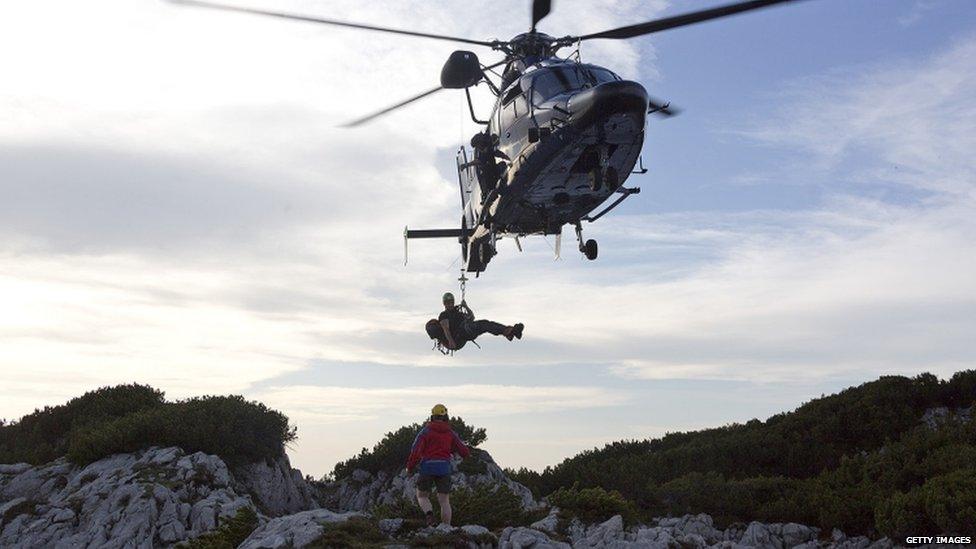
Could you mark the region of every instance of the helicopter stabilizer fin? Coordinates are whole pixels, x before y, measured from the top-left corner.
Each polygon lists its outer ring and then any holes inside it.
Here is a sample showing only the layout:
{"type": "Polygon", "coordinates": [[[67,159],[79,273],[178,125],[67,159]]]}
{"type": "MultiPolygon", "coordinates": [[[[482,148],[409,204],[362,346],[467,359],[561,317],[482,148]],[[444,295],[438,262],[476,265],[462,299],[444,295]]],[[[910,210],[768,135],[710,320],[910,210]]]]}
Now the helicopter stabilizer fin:
{"type": "Polygon", "coordinates": [[[403,235],[404,237],[404,265],[407,265],[408,243],[409,239],[444,238],[461,238],[465,235],[462,229],[429,229],[411,230],[405,226],[403,235]]]}

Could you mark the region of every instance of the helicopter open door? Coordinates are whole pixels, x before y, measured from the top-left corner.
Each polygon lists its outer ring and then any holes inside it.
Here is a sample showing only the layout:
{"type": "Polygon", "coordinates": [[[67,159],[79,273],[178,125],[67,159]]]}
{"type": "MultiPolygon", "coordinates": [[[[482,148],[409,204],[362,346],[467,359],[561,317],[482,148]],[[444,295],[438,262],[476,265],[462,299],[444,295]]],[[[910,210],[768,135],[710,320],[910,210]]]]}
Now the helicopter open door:
{"type": "Polygon", "coordinates": [[[478,192],[477,168],[474,162],[469,157],[467,151],[463,145],[459,149],[456,158],[459,188],[461,199],[462,213],[461,227],[457,229],[414,229],[404,228],[404,264],[407,265],[408,255],[408,240],[413,239],[446,238],[457,238],[462,248],[462,255],[466,263],[468,254],[467,243],[469,234],[468,227],[474,226],[473,217],[473,211],[470,206],[472,199],[478,192]]]}
{"type": "Polygon", "coordinates": [[[469,217],[469,205],[474,197],[476,199],[480,197],[480,188],[478,180],[477,165],[473,158],[470,158],[467,149],[462,145],[459,149],[456,156],[456,162],[458,174],[458,181],[461,200],[462,211],[465,217],[468,221],[472,221],[469,217]]]}

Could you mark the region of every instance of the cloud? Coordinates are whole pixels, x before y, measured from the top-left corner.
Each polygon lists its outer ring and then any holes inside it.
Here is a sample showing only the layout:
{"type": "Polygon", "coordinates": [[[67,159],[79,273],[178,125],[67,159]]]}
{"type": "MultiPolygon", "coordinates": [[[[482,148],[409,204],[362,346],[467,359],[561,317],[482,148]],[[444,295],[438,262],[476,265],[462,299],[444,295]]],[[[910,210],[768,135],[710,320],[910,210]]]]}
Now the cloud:
{"type": "Polygon", "coordinates": [[[367,420],[387,416],[413,417],[436,402],[449,402],[452,415],[482,418],[503,415],[518,415],[612,406],[622,404],[629,399],[623,394],[596,387],[464,384],[441,386],[433,385],[390,388],[374,388],[294,385],[268,388],[250,396],[284,411],[299,423],[312,425],[367,420]]]}

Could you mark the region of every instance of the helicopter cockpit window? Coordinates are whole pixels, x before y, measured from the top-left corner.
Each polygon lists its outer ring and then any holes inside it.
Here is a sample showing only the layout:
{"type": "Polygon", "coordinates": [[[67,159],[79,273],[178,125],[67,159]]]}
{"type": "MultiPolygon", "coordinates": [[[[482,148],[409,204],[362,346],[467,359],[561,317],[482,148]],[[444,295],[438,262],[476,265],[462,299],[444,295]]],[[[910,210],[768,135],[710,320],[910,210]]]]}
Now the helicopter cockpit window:
{"type": "Polygon", "coordinates": [[[548,69],[537,71],[533,81],[533,101],[537,104],[545,101],[555,96],[565,92],[582,88],[584,83],[579,73],[575,68],[569,67],[553,67],[548,69]]]}
{"type": "Polygon", "coordinates": [[[590,68],[589,71],[594,80],[596,84],[601,84],[607,82],[611,82],[616,81],[621,79],[613,73],[608,70],[600,68],[590,68]]]}

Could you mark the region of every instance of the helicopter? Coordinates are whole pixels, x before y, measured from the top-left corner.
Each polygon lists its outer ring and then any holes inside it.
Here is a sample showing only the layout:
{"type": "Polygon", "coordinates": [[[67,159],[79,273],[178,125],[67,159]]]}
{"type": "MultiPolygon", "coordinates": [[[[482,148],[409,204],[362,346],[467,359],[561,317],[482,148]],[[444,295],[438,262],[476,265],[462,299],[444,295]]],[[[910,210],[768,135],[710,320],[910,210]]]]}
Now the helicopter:
{"type": "Polygon", "coordinates": [[[583,35],[557,38],[538,31],[536,26],[552,11],[552,0],[533,0],[530,30],[507,40],[480,40],[371,25],[261,9],[213,3],[206,0],[170,0],[174,3],[359,29],[457,42],[488,48],[503,54],[503,60],[484,66],[474,52],[461,49],[450,54],[440,73],[440,85],[344,125],[356,127],[445,89],[464,89],[472,121],[485,127],[471,138],[470,147],[460,146],[456,159],[462,213],[459,228],[404,230],[405,259],[409,239],[454,238],[461,244],[462,271],[481,274],[497,251],[496,242],[503,237],[513,237],[520,251],[520,238],[532,235],[556,235],[555,254],[559,256],[563,226],[574,226],[579,251],[590,261],[598,257],[598,244],[594,239],[584,240],[582,222],[594,223],[641,189],[623,186],[630,175],[647,173],[640,158],[648,115],[672,116],[678,112],[670,104],[653,99],[639,82],[624,79],[605,67],[582,62],[579,56],[557,57],[557,51],[593,39],[627,39],[799,0],[749,0],[583,35]],[[490,116],[484,120],[477,118],[469,89],[484,83],[496,98],[490,116]],[[616,198],[595,213],[612,195],[616,198]]]}

